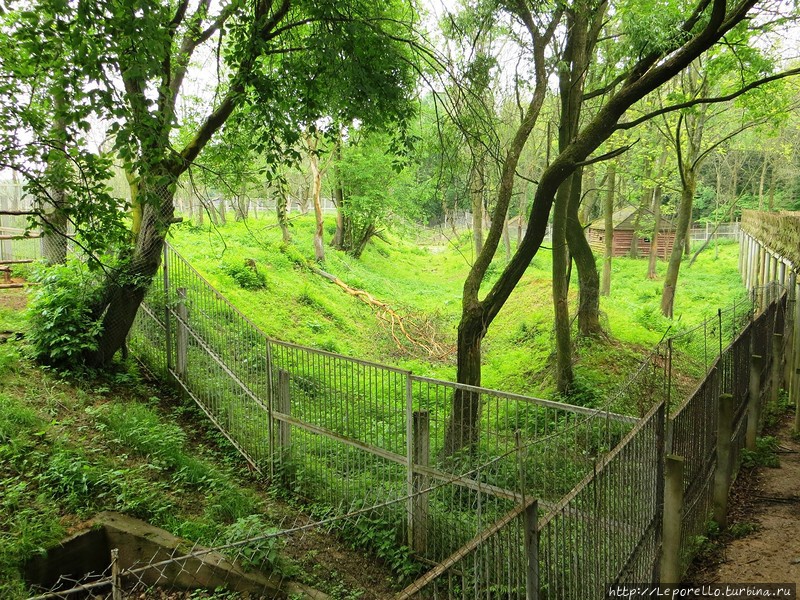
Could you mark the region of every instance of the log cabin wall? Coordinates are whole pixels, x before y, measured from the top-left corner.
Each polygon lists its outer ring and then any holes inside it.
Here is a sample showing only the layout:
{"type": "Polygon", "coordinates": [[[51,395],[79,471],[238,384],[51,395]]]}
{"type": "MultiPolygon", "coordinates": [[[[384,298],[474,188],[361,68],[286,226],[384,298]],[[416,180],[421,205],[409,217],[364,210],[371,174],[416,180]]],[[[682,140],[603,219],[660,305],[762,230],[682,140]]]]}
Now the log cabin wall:
{"type": "MultiPolygon", "coordinates": [[[[630,256],[633,237],[633,230],[614,230],[614,236],[612,257],[623,257],[630,256]]],[[[674,232],[665,231],[658,233],[657,242],[657,256],[662,259],[667,259],[672,250],[675,236],[674,232]]],[[[605,234],[603,230],[590,228],[587,231],[587,238],[591,247],[596,254],[602,255],[605,251],[605,234]]],[[[647,257],[650,251],[650,242],[649,238],[640,237],[638,241],[638,256],[642,258],[647,257]]]]}

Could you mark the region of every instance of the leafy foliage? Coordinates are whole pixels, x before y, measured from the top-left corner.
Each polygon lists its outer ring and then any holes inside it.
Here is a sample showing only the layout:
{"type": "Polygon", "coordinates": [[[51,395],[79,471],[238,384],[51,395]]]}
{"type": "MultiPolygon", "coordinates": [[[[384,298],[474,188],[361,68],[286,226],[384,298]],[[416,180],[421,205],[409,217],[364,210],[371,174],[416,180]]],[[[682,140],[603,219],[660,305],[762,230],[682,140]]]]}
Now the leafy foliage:
{"type": "Polygon", "coordinates": [[[96,350],[97,338],[103,327],[93,311],[100,292],[97,278],[80,263],[75,261],[68,264],[42,268],[34,277],[40,286],[33,296],[29,308],[30,332],[28,337],[34,357],[42,362],[61,369],[79,370],[83,365],[83,357],[86,351],[96,350]]]}

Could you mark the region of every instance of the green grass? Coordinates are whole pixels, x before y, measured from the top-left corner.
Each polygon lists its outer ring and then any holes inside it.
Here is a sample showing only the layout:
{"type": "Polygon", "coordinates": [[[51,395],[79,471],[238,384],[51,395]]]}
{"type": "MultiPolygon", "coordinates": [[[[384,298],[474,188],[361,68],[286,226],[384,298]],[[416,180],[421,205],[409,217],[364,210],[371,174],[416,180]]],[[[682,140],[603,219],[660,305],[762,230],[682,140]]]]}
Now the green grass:
{"type": "Polygon", "coordinates": [[[55,373],[34,366],[22,355],[18,342],[0,343],[0,377],[4,382],[0,394],[0,597],[12,599],[28,596],[20,571],[24,561],[58,543],[69,529],[102,510],[117,510],[201,543],[232,539],[243,528],[242,521],[265,512],[264,498],[237,482],[237,468],[225,464],[224,456],[205,440],[205,426],[194,434],[194,441],[173,421],[185,419],[182,404],[172,408],[148,392],[132,373],[124,371],[103,380],[65,381],[55,373]]]}
{"type": "MultiPolygon", "coordinates": [[[[455,354],[436,359],[407,344],[396,345],[387,326],[376,316],[375,311],[305,266],[313,259],[313,220],[311,216],[294,218],[291,244],[284,245],[272,215],[245,223],[231,223],[221,228],[184,226],[174,229],[173,245],[216,287],[271,337],[411,370],[416,374],[450,380],[455,378],[455,354]],[[251,258],[266,281],[264,289],[247,291],[230,274],[251,258]]],[[[720,243],[718,259],[712,247],[703,252],[692,267],[682,266],[675,302],[675,319],[665,319],[660,312],[661,279],[648,280],[646,259],[617,258],[612,263],[611,295],[601,301],[602,319],[611,341],[580,341],[577,347],[576,385],[587,392],[576,400],[587,405],[602,403],[602,399],[668,331],[672,334],[693,326],[736,301],[743,302],[747,297],[737,272],[738,244],[720,243]]],[[[471,239],[465,234],[446,242],[425,231],[387,232],[368,246],[360,261],[327,247],[324,269],[352,287],[365,290],[409,319],[431,323],[440,342],[454,350],[461,303],[461,289],[472,259],[471,239]]],[[[553,313],[551,295],[551,254],[542,248],[490,328],[483,345],[483,386],[543,397],[553,396],[553,313]]],[[[483,286],[484,293],[503,268],[505,259],[497,258],[483,286]]],[[[573,276],[571,303],[577,303],[577,276],[573,276]]],[[[657,271],[662,276],[667,264],[660,260],[657,271]]]]}

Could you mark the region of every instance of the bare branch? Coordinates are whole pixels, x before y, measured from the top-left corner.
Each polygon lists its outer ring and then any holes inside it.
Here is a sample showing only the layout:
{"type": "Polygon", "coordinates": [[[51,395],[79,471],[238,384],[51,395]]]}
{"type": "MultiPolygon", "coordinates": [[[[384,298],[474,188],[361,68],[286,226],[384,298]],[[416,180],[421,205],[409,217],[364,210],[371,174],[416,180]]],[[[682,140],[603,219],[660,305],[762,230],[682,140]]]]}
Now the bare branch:
{"type": "Polygon", "coordinates": [[[618,124],[614,130],[626,130],[631,129],[646,121],[658,116],[702,104],[711,104],[727,102],[736,98],[762,85],[775,81],[800,74],[800,68],[795,68],[752,82],[736,91],[726,95],[717,97],[710,97],[697,98],[692,100],[661,108],[646,114],[632,121],[618,124]]]}

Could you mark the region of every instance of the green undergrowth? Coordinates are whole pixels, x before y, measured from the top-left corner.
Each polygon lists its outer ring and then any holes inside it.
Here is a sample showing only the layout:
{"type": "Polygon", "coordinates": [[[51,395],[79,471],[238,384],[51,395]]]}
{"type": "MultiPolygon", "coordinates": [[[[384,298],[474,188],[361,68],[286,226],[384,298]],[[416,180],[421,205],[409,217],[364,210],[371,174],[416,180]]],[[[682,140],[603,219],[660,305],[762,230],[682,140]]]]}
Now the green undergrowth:
{"type": "MultiPolygon", "coordinates": [[[[326,262],[318,267],[391,307],[409,323],[424,323],[426,334],[411,334],[428,343],[430,334],[448,351],[432,357],[422,348],[408,343],[398,328],[387,325],[386,314],[350,295],[308,267],[314,263],[312,238],[314,223],[311,215],[292,219],[292,242],[284,244],[272,215],[220,227],[183,225],[174,229],[173,243],[180,253],[234,304],[271,337],[411,370],[416,374],[450,380],[455,378],[455,352],[456,332],[461,309],[461,289],[473,259],[471,235],[447,236],[423,230],[386,232],[371,242],[359,260],[326,246],[326,262]],[[255,266],[261,289],[248,290],[249,282],[238,274],[250,260],[255,266]]],[[[601,299],[601,320],[609,339],[576,341],[576,389],[569,401],[589,406],[601,406],[624,378],[664,336],[678,334],[736,302],[744,303],[746,295],[737,271],[738,243],[720,243],[718,257],[711,247],[701,254],[693,266],[682,266],[675,302],[675,318],[671,320],[660,315],[660,298],[666,262],[658,263],[659,279],[647,279],[647,259],[615,258],[612,263],[611,295],[601,299]]],[[[553,398],[553,312],[551,294],[551,257],[549,248],[543,247],[491,326],[483,344],[483,386],[547,398],[553,398]]],[[[485,293],[505,266],[502,249],[490,268],[482,289],[485,293]]],[[[577,276],[573,270],[571,304],[577,305],[577,276]]],[[[325,237],[330,240],[333,224],[330,218],[325,237]]],[[[631,412],[632,407],[622,406],[616,409],[631,412]]]]}
{"type": "MultiPolygon", "coordinates": [[[[0,392],[0,597],[8,600],[29,596],[20,571],[25,561],[58,543],[65,535],[100,511],[115,510],[141,519],[194,542],[219,545],[273,526],[265,496],[253,490],[238,458],[220,442],[219,436],[203,426],[193,428],[191,436],[175,422],[201,421],[195,410],[185,404],[160,398],[131,371],[122,369],[101,379],[66,380],[56,372],[33,366],[23,355],[17,342],[0,343],[0,376],[4,382],[0,392]]],[[[275,551],[260,557],[259,567],[292,571],[278,556],[279,542],[271,544],[275,551]]]]}

